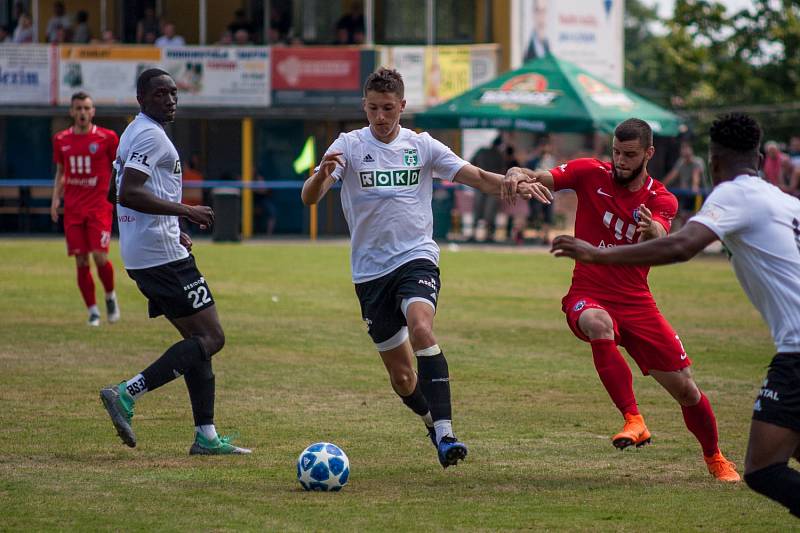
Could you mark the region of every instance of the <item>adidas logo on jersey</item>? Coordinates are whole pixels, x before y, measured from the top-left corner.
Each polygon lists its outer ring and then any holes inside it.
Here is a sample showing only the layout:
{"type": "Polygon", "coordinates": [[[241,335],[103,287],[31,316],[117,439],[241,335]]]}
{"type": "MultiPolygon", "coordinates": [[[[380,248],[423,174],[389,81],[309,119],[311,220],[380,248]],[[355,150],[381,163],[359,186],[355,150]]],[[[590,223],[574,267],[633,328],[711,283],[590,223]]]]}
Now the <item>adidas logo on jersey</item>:
{"type": "Polygon", "coordinates": [[[411,168],[413,169],[395,170],[387,170],[365,171],[359,172],[359,176],[362,188],[385,187],[410,187],[419,185],[420,173],[420,168],[411,168]]]}
{"type": "Polygon", "coordinates": [[[366,154],[363,159],[362,162],[367,163],[371,163],[375,161],[371,154],[366,154]]]}

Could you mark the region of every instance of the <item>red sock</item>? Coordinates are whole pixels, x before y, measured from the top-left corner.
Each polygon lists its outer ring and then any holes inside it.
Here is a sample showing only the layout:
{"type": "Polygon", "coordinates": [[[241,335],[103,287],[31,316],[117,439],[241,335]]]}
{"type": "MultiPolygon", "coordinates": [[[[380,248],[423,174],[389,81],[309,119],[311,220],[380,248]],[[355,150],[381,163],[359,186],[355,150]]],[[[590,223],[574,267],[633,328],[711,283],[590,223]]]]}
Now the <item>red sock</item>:
{"type": "Polygon", "coordinates": [[[89,265],[85,266],[77,266],[77,283],[87,308],[96,305],[95,286],[89,265]]]}
{"type": "Polygon", "coordinates": [[[717,425],[714,413],[706,396],[701,393],[701,399],[695,406],[682,406],[682,410],[686,426],[695,436],[701,445],[704,455],[708,457],[713,455],[719,451],[718,444],[718,436],[717,425]]]}
{"type": "Polygon", "coordinates": [[[639,413],[633,389],[632,374],[628,365],[619,351],[614,340],[604,339],[596,339],[591,341],[594,364],[600,379],[614,403],[623,415],[627,414],[638,415],[639,413]]]}
{"type": "Polygon", "coordinates": [[[106,293],[111,293],[114,289],[114,273],[113,266],[110,260],[107,260],[105,264],[101,266],[97,264],[97,270],[99,278],[100,278],[106,293]]]}

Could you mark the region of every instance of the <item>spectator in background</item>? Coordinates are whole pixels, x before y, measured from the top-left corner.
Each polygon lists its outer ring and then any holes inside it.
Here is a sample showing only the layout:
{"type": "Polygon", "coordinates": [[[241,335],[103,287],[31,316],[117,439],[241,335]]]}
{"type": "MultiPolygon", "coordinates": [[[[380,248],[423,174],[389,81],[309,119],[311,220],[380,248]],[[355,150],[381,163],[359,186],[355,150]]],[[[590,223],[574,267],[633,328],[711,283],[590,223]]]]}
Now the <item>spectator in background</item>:
{"type": "Polygon", "coordinates": [[[53,37],[50,43],[53,44],[58,44],[71,42],[68,31],[64,27],[59,25],[56,29],[53,37]]]}
{"type": "Polygon", "coordinates": [[[156,14],[153,6],[147,6],[144,10],[144,17],[137,22],[136,35],[136,42],[142,44],[153,44],[159,35],[160,31],[160,21],[156,14]],[[152,35],[152,40],[150,40],[150,35],[152,35]]]}
{"type": "Polygon", "coordinates": [[[227,28],[234,37],[239,30],[245,30],[249,35],[253,33],[253,26],[248,18],[244,9],[237,9],[234,13],[234,18],[227,28]]]}
{"type": "MultiPolygon", "coordinates": [[[[508,240],[508,223],[510,217],[512,224],[510,235],[515,244],[522,244],[527,223],[528,218],[530,215],[530,201],[518,197],[515,203],[503,203],[496,216],[495,225],[494,242],[504,242],[508,240]]],[[[504,154],[504,172],[511,168],[520,166],[519,162],[516,158],[515,148],[509,144],[505,149],[504,154]]]]}
{"type": "Polygon", "coordinates": [[[46,29],[46,34],[47,42],[51,43],[66,42],[64,34],[58,35],[59,26],[68,34],[71,27],[71,18],[66,14],[64,2],[56,1],[53,5],[53,15],[48,21],[46,29]],[[62,40],[58,40],[59,36],[62,40]]]}
{"type": "Polygon", "coordinates": [[[675,219],[678,224],[673,224],[673,231],[679,229],[685,222],[690,214],[694,214],[697,202],[697,198],[701,193],[701,187],[704,183],[705,167],[703,159],[695,155],[689,142],[685,141],[681,143],[680,156],[671,171],[667,174],[662,183],[679,199],[679,212],[675,219]]]}
{"type": "Polygon", "coordinates": [[[72,42],[84,44],[88,43],[92,40],[91,33],[88,23],[89,13],[84,10],[79,10],[76,16],[76,24],[72,36],[72,42]]]}
{"type": "Polygon", "coordinates": [[[9,30],[12,35],[16,29],[19,23],[19,18],[24,14],[26,14],[25,8],[22,2],[20,0],[14,4],[9,30]]]}
{"type": "Polygon", "coordinates": [[[233,39],[233,44],[239,46],[243,46],[252,45],[253,43],[251,40],[250,33],[246,29],[242,28],[234,32],[233,39]]]}
{"type": "Polygon", "coordinates": [[[764,150],[765,156],[762,168],[763,178],[773,185],[783,188],[791,176],[792,170],[791,162],[789,156],[781,151],[776,141],[767,141],[764,146],[764,150]]]}
{"type": "MultiPolygon", "coordinates": [[[[531,202],[531,215],[530,220],[533,226],[538,229],[539,237],[543,244],[550,244],[552,237],[552,228],[554,224],[554,207],[556,198],[560,193],[555,193],[553,201],[549,204],[543,204],[539,202],[531,202]]],[[[535,170],[548,170],[557,166],[558,161],[555,156],[552,143],[549,138],[544,138],[541,142],[534,154],[526,166],[535,170]]]]}
{"type": "Polygon", "coordinates": [[[11,33],[9,27],[5,25],[0,25],[0,44],[11,43],[12,41],[11,33]]]}
{"type": "MultiPolygon", "coordinates": [[[[483,193],[476,189],[475,194],[474,212],[476,221],[475,236],[475,240],[481,242],[486,240],[490,230],[489,226],[490,222],[494,221],[497,210],[497,200],[494,196],[483,193]]],[[[497,136],[490,146],[482,148],[476,152],[472,162],[474,166],[478,167],[490,172],[499,173],[505,173],[506,169],[505,164],[505,157],[502,148],[503,142],[501,136],[497,136]]],[[[465,227],[464,233],[468,233],[465,227]]]]}
{"type": "Polygon", "coordinates": [[[163,26],[163,34],[155,40],[155,45],[159,47],[180,47],[185,46],[185,39],[181,36],[177,34],[175,24],[169,21],[166,21],[163,26]]]}
{"type": "Polygon", "coordinates": [[[228,30],[224,30],[216,44],[224,46],[229,46],[233,44],[233,34],[228,30]]]}
{"type": "Polygon", "coordinates": [[[365,25],[362,5],[360,1],[352,1],[350,5],[350,10],[338,20],[336,27],[336,44],[364,44],[364,39],[365,25]]]}
{"type": "Polygon", "coordinates": [[[13,34],[12,42],[16,44],[25,44],[33,42],[33,30],[31,17],[25,13],[22,13],[19,18],[17,26],[13,34]]]}
{"type": "Polygon", "coordinates": [[[101,44],[105,44],[109,45],[117,43],[117,40],[112,30],[108,29],[102,31],[100,40],[95,39],[92,41],[101,44]]]}
{"type": "Polygon", "coordinates": [[[283,42],[290,38],[291,22],[291,15],[273,2],[270,7],[269,34],[269,42],[272,43],[283,42]]]}

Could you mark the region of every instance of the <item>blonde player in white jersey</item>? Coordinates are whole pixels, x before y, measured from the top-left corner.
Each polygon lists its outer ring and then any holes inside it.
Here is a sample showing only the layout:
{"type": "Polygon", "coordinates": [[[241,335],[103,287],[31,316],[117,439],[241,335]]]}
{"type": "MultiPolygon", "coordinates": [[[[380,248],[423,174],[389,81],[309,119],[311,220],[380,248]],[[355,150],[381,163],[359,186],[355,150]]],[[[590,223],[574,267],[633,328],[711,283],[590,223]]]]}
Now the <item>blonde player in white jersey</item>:
{"type": "Polygon", "coordinates": [[[370,126],[340,135],[327,151],[315,173],[304,184],[301,197],[306,206],[317,203],[337,180],[342,183],[342,204],[351,234],[351,256],[352,276],[364,321],[387,370],[394,390],[408,407],[424,420],[443,468],[454,465],[466,457],[468,448],[454,437],[452,423],[448,364],[433,334],[433,324],[440,288],[438,263],[440,250],[432,238],[432,215],[431,204],[433,177],[455,181],[504,198],[533,197],[549,203],[550,193],[543,186],[526,184],[523,190],[517,191],[516,182],[473,166],[454,154],[449,148],[426,133],[419,134],[400,126],[400,117],[405,107],[403,79],[398,71],[382,68],[369,76],[364,87],[363,107],[370,126]],[[414,355],[417,361],[418,375],[414,369],[414,355]]]}
{"type": "Polygon", "coordinates": [[[800,518],[800,472],[789,467],[788,460],[793,456],[800,461],[800,200],[784,193],[759,177],[758,171],[764,157],[760,154],[761,129],[755,120],[744,114],[733,114],[718,118],[710,128],[709,166],[715,186],[700,212],[692,218],[682,230],[666,238],[625,247],[598,249],[583,241],[562,235],[554,241],[552,250],[556,256],[570,257],[582,262],[606,264],[665,264],[688,260],[717,239],[722,241],[731,255],[731,262],[742,287],[769,327],[777,350],[755,403],[746,460],[744,480],[752,489],[784,505],[796,517],[800,518]]]}
{"type": "Polygon", "coordinates": [[[182,216],[204,227],[213,224],[214,214],[209,206],[189,206],[181,203],[182,171],[178,154],[163,126],[173,121],[177,110],[177,87],[170,75],[161,69],[147,69],[137,79],[137,99],[142,110],[121,136],[115,162],[121,256],[128,273],[148,300],[150,318],[164,315],[183,337],[140,373],[118,384],[102,388],[100,397],[120,437],[127,446],[136,447],[136,438],[131,426],[134,404],[145,394],[183,375],[188,390],[195,423],[195,439],[189,451],[191,455],[221,455],[251,453],[249,449],[232,446],[228,437],[218,437],[214,423],[215,379],[210,358],[224,347],[224,334],[207,281],[199,271],[191,254],[191,239],[180,231],[178,217],[182,216]]]}

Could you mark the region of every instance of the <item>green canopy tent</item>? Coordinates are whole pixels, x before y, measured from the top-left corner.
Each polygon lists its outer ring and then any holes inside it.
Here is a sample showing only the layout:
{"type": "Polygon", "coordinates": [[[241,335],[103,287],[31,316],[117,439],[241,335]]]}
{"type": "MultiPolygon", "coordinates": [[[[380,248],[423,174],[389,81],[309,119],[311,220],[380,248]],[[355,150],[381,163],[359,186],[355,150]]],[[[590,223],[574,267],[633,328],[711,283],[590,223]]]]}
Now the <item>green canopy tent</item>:
{"type": "Polygon", "coordinates": [[[520,68],[506,73],[491,81],[470,90],[448,101],[415,115],[414,122],[418,128],[437,129],[489,128],[538,132],[569,133],[585,133],[599,130],[610,133],[619,122],[631,117],[641,118],[649,123],[656,135],[670,137],[678,135],[684,126],[680,117],[627,90],[606,83],[575,65],[551,55],[528,62],[520,68]]]}

